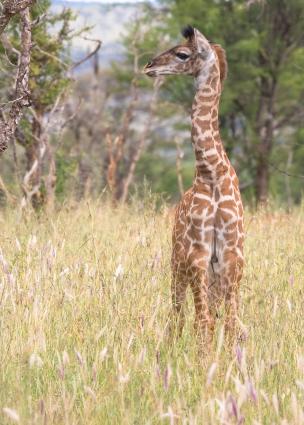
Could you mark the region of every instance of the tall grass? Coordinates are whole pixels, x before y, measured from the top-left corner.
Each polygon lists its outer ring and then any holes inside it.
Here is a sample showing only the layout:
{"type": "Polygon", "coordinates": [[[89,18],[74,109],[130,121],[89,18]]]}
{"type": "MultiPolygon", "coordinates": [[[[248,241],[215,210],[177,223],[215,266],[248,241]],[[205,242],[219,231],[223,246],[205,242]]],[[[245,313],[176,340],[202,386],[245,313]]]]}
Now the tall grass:
{"type": "Polygon", "coordinates": [[[226,351],[222,333],[222,318],[219,319],[214,348],[203,364],[199,362],[193,330],[193,305],[190,292],[188,298],[186,327],[182,338],[172,347],[164,342],[165,325],[170,308],[170,255],[172,214],[164,207],[160,212],[139,203],[113,210],[107,203],[92,202],[76,206],[67,206],[51,218],[30,216],[20,219],[18,212],[8,211],[0,216],[1,233],[0,248],[0,424],[178,424],[304,424],[304,305],[303,248],[304,234],[303,211],[299,209],[289,215],[279,212],[246,215],[246,266],[242,286],[242,305],[240,318],[246,337],[232,354],[226,351]]]}

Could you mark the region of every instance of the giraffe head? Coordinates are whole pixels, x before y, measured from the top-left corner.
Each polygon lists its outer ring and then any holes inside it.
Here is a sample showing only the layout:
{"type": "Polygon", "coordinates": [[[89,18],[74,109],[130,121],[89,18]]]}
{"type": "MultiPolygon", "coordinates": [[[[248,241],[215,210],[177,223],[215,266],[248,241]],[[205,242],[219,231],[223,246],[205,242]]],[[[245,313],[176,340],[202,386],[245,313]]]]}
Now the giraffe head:
{"type": "Polygon", "coordinates": [[[169,75],[180,74],[191,75],[204,81],[208,78],[211,72],[219,74],[221,80],[225,79],[227,71],[227,65],[225,52],[220,45],[210,43],[203,34],[191,26],[187,26],[181,33],[187,41],[166,51],[152,59],[144,68],[144,73],[151,77],[156,77],[162,75],[169,75]]]}

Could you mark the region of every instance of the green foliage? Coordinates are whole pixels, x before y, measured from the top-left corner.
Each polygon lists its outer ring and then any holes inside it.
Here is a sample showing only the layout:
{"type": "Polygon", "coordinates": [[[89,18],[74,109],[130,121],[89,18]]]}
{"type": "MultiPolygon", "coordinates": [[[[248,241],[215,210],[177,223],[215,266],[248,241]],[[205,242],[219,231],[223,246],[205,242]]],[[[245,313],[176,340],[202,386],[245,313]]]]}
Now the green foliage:
{"type": "MultiPolygon", "coordinates": [[[[187,24],[191,24],[200,30],[212,41],[223,45],[226,50],[229,64],[228,78],[225,84],[220,107],[220,118],[224,143],[237,170],[242,184],[249,187],[245,192],[245,197],[253,196],[250,182],[255,182],[260,139],[260,127],[257,118],[270,88],[275,84],[274,111],[274,125],[283,122],[274,130],[273,141],[274,150],[267,160],[278,160],[277,166],[285,169],[288,150],[294,143],[303,128],[303,104],[304,82],[303,78],[304,60],[304,41],[302,27],[304,15],[304,6],[302,0],[270,0],[262,4],[258,2],[250,7],[242,0],[162,0],[161,5],[169,9],[169,13],[153,21],[152,30],[148,41],[142,40],[141,51],[153,51],[148,60],[164,47],[163,39],[169,47],[181,40],[180,29],[187,24]],[[283,136],[288,131],[288,137],[283,136]]],[[[189,113],[193,95],[193,82],[190,77],[168,77],[162,91],[162,99],[175,105],[171,110],[176,110],[177,105],[184,107],[185,114],[189,113]]],[[[285,181],[285,177],[271,168],[271,187],[276,189],[281,200],[286,198],[285,189],[280,186],[280,181],[285,181]]],[[[292,183],[294,201],[299,201],[301,180],[292,183]]],[[[292,168],[298,170],[301,166],[302,157],[294,154],[292,168]]],[[[144,20],[152,14],[150,10],[144,20]]],[[[263,120],[267,121],[267,112],[263,120]]]]}
{"type": "Polygon", "coordinates": [[[74,175],[77,169],[77,163],[75,158],[68,157],[64,151],[59,150],[56,155],[56,169],[57,173],[56,188],[56,195],[59,201],[63,201],[65,198],[69,188],[70,179],[71,175],[74,175]]]}
{"type": "MultiPolygon", "coordinates": [[[[221,131],[225,147],[239,176],[245,200],[250,201],[254,192],[261,141],[261,123],[267,121],[267,113],[261,107],[273,83],[276,87],[272,114],[274,129],[272,144],[266,161],[276,166],[270,166],[270,190],[272,195],[282,201],[289,197],[288,190],[295,202],[301,202],[303,179],[289,177],[289,190],[285,175],[276,169],[303,176],[304,149],[303,145],[304,43],[302,27],[304,9],[303,0],[269,0],[247,7],[245,0],[160,0],[165,12],[147,6],[142,17],[129,25],[125,42],[126,62],[112,64],[111,75],[107,75],[106,91],[114,100],[103,114],[104,127],[114,128],[120,120],[130,99],[130,84],[135,81],[140,101],[135,108],[134,116],[149,107],[144,103],[151,91],[153,82],[140,73],[145,63],[158,53],[181,41],[180,29],[187,24],[193,25],[203,32],[211,41],[221,44],[226,49],[229,66],[228,78],[225,83],[220,108],[221,131]],[[258,122],[261,109],[265,116],[258,122]],[[287,163],[292,151],[292,164],[287,163]]],[[[189,115],[194,93],[193,79],[189,77],[175,77],[167,77],[160,91],[160,99],[157,110],[160,125],[165,131],[154,132],[146,142],[148,149],[139,162],[136,173],[136,182],[140,184],[146,178],[154,191],[169,193],[174,200],[179,197],[175,164],[175,147],[173,140],[177,133],[182,142],[185,155],[182,164],[185,188],[190,185],[194,171],[194,164],[190,136],[189,115]]],[[[69,44],[75,33],[71,31],[71,24],[75,18],[68,8],[57,14],[50,13],[50,0],[39,0],[32,9],[33,29],[33,51],[30,86],[33,98],[33,108],[38,116],[47,116],[59,95],[68,93],[71,83],[67,70],[71,64],[69,44]],[[46,15],[37,23],[37,18],[46,15]]],[[[67,175],[74,172],[75,163],[66,159],[67,152],[61,152],[57,157],[58,176],[57,195],[61,197],[66,189],[65,183],[67,175]]],[[[18,56],[10,51],[9,56],[10,64],[5,60],[1,74],[0,87],[9,96],[18,56]]],[[[28,111],[22,123],[22,129],[28,146],[33,142],[33,115],[28,111]]],[[[8,26],[9,39],[15,48],[19,50],[19,20],[16,16],[8,26]]],[[[135,125],[129,133],[130,144],[136,140],[138,130],[135,125]]],[[[6,52],[1,44],[0,55],[4,60],[6,52]]]]}
{"type": "Polygon", "coordinates": [[[71,30],[70,26],[75,17],[70,9],[63,9],[62,12],[56,15],[50,13],[51,0],[41,0],[32,9],[32,19],[34,20],[46,13],[46,17],[42,19],[42,22],[34,26],[32,35],[34,46],[32,54],[30,86],[34,107],[45,113],[52,107],[58,96],[66,90],[69,86],[71,81],[67,74],[67,70],[70,64],[70,58],[68,54],[68,44],[71,30]],[[54,27],[59,29],[54,31],[54,27]]]}
{"type": "MultiPolygon", "coordinates": [[[[172,201],[176,202],[180,196],[178,185],[176,166],[176,156],[177,156],[175,144],[171,140],[171,145],[162,140],[153,140],[148,150],[144,153],[137,166],[137,176],[144,176],[151,188],[152,192],[164,194],[172,201]]],[[[194,175],[194,166],[193,168],[194,158],[191,143],[188,143],[188,145],[182,146],[184,157],[181,163],[182,168],[181,172],[185,189],[191,186],[194,175]]],[[[142,182],[138,179],[139,186],[142,182]]]]}

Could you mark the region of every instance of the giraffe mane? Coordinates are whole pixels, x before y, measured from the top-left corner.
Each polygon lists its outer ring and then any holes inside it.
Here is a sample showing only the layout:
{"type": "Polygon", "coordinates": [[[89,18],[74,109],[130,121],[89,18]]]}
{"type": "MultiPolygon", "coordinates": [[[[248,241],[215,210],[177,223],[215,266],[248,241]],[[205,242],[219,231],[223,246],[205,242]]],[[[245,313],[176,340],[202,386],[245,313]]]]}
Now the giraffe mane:
{"type": "Polygon", "coordinates": [[[216,53],[219,61],[220,73],[220,77],[222,83],[225,79],[226,79],[228,71],[228,66],[226,57],[226,53],[224,49],[218,44],[210,43],[213,49],[216,53]]]}

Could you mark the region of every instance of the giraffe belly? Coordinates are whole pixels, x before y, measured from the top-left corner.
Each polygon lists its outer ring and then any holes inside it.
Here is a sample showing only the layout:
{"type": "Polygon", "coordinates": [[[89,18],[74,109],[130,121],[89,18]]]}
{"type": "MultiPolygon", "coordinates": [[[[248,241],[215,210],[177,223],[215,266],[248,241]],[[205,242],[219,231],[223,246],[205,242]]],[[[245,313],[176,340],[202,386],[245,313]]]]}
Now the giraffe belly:
{"type": "Polygon", "coordinates": [[[199,187],[192,187],[184,196],[177,208],[176,213],[173,237],[172,268],[190,276],[197,271],[202,270],[206,270],[210,281],[214,280],[218,281],[225,271],[227,256],[234,256],[243,259],[243,217],[242,205],[238,190],[232,186],[225,188],[215,186],[212,188],[205,184],[199,187]],[[220,199],[217,199],[216,192],[219,187],[224,196],[220,199]]]}
{"type": "Polygon", "coordinates": [[[207,270],[209,266],[212,254],[214,231],[215,210],[212,198],[212,193],[208,185],[203,186],[204,193],[197,193],[193,187],[186,192],[176,210],[175,222],[173,232],[173,242],[172,265],[173,269],[183,273],[186,273],[189,277],[200,270],[207,270]]]}

